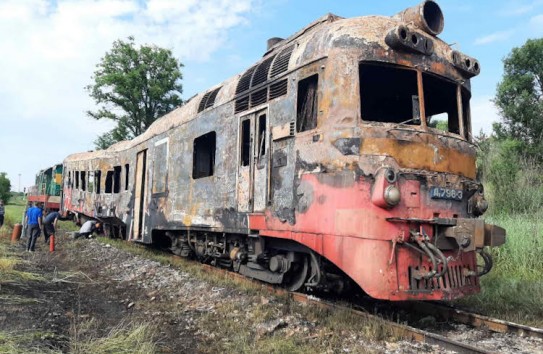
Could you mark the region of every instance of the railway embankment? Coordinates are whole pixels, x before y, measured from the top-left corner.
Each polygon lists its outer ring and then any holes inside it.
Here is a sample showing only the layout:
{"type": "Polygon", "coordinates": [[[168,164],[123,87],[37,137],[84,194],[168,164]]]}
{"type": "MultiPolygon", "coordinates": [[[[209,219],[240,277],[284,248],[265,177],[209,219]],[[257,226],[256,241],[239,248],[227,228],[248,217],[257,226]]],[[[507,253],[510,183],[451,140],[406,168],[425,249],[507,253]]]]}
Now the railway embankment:
{"type": "Polygon", "coordinates": [[[104,239],[72,240],[59,231],[56,251],[51,253],[39,238],[39,247],[35,253],[25,252],[24,240],[12,245],[7,237],[1,237],[2,272],[0,294],[0,352],[15,353],[45,352],[98,353],[125,351],[143,353],[166,352],[196,352],[207,353],[226,352],[259,353],[354,352],[443,352],[438,347],[403,341],[381,321],[361,320],[347,312],[331,311],[297,303],[286,297],[273,295],[261,287],[208,272],[202,267],[136,245],[104,239]],[[11,264],[9,272],[4,264],[11,264]]]}

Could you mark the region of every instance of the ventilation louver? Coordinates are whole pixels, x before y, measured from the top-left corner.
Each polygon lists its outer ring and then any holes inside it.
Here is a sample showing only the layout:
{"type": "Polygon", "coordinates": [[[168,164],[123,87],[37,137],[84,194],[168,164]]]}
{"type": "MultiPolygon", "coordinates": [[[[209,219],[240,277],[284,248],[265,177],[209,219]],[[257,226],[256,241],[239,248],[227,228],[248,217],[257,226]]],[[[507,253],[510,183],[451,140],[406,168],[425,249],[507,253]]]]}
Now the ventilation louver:
{"type": "Polygon", "coordinates": [[[287,79],[283,79],[275,83],[270,86],[269,100],[271,100],[284,95],[287,93],[287,79]]]}
{"type": "Polygon", "coordinates": [[[222,87],[220,87],[206,93],[202,98],[199,104],[198,111],[199,112],[201,112],[206,109],[213,106],[217,95],[221,88],[222,87]]]}
{"type": "Polygon", "coordinates": [[[280,54],[277,57],[273,64],[271,71],[270,78],[273,78],[277,76],[282,73],[286,72],[288,70],[288,66],[292,52],[294,48],[294,46],[292,45],[282,50],[280,54]]]}
{"type": "Polygon", "coordinates": [[[258,67],[255,72],[253,76],[251,84],[251,88],[256,86],[267,81],[268,79],[269,70],[272,62],[275,57],[276,56],[272,56],[263,61],[258,67]]]}
{"type": "Polygon", "coordinates": [[[237,95],[246,91],[249,90],[253,73],[255,71],[256,67],[257,66],[253,66],[244,73],[239,80],[237,85],[235,94],[237,95]]]}

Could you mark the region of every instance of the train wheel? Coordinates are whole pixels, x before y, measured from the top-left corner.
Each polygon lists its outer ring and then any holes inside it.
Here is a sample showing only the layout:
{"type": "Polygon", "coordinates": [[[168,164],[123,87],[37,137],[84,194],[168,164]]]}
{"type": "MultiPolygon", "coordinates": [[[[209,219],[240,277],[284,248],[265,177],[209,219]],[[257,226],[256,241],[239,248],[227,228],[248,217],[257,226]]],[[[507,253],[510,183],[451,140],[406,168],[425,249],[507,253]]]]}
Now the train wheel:
{"type": "Polygon", "coordinates": [[[304,285],[308,276],[309,264],[308,260],[306,255],[303,255],[301,261],[294,263],[292,267],[289,271],[289,275],[288,279],[285,283],[287,290],[292,291],[297,291],[301,289],[304,285]]]}

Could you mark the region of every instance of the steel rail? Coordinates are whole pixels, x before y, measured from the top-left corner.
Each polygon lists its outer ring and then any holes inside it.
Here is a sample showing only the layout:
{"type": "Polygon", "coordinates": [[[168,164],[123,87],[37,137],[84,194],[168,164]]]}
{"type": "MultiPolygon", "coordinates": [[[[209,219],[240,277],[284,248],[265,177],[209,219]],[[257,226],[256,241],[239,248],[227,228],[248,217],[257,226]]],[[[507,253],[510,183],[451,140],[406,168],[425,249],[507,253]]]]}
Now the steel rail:
{"type": "Polygon", "coordinates": [[[435,316],[437,315],[441,317],[445,320],[451,320],[478,328],[485,328],[493,332],[504,333],[512,333],[519,336],[539,338],[543,340],[543,329],[515,323],[477,314],[455,308],[444,304],[428,302],[429,303],[419,302],[413,302],[399,305],[401,307],[411,309],[415,311],[435,316]]]}
{"type": "Polygon", "coordinates": [[[295,302],[310,304],[320,308],[331,310],[343,310],[365,319],[381,322],[393,329],[400,337],[421,343],[436,345],[444,349],[454,351],[458,353],[478,353],[489,354],[493,352],[486,349],[453,340],[441,335],[399,323],[346,306],[339,305],[328,301],[316,298],[310,295],[294,292],[290,292],[285,289],[263,283],[257,280],[251,279],[237,273],[209,265],[203,264],[204,268],[212,272],[218,273],[227,277],[260,286],[270,292],[278,295],[287,296],[295,302]]]}

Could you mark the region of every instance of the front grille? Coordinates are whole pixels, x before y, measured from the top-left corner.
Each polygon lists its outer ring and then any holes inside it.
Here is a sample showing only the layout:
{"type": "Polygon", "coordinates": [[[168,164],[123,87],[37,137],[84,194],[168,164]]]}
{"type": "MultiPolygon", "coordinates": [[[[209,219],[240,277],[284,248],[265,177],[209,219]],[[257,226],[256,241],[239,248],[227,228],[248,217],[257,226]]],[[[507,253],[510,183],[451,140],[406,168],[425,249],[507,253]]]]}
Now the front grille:
{"type": "MultiPolygon", "coordinates": [[[[463,277],[463,266],[459,265],[453,265],[448,267],[448,271],[443,276],[438,278],[422,279],[417,279],[417,275],[421,272],[426,273],[428,270],[423,270],[418,266],[410,266],[408,269],[408,276],[410,281],[409,285],[409,289],[413,291],[457,289],[467,286],[477,285],[477,278],[474,276],[463,277]]],[[[439,273],[444,268],[440,265],[438,268],[439,273]]],[[[429,271],[432,271],[431,267],[429,271]]]]}

